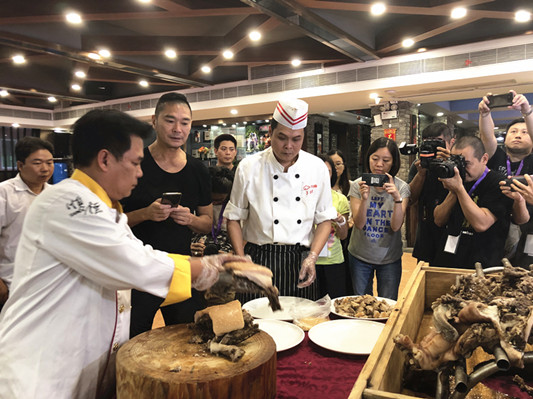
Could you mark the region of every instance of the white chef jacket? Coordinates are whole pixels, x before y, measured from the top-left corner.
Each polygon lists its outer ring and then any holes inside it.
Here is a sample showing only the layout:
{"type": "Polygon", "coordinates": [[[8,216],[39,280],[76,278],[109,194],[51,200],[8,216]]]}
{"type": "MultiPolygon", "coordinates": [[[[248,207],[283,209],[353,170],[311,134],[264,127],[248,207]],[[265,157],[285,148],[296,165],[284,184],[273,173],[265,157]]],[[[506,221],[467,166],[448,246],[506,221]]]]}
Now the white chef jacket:
{"type": "Polygon", "coordinates": [[[129,330],[128,315],[122,316],[121,305],[129,306],[117,299],[126,293],[116,291],[134,288],[162,297],[170,297],[176,281],[180,281],[185,293],[183,299],[190,297],[190,265],[186,257],[179,257],[155,250],[136,239],[127,224],[127,217],[113,208],[104,190],[93,180],[82,172],[76,171],[84,183],[73,179],[67,179],[47,189],[35,199],[27,214],[15,260],[15,269],[11,292],[0,316],[0,398],[92,398],[106,398],[114,396],[114,356],[129,330]],[[184,269],[181,278],[177,278],[180,261],[184,269]]]}
{"type": "MultiPolygon", "coordinates": [[[[33,201],[37,196],[26,184],[22,179],[18,173],[16,177],[7,180],[0,183],[0,277],[6,284],[9,289],[13,276],[13,269],[16,250],[20,237],[23,222],[29,207],[33,201]]],[[[45,182],[44,189],[50,186],[45,182]]]]}
{"type": "Polygon", "coordinates": [[[260,245],[277,244],[310,246],[314,232],[314,225],[337,217],[337,213],[332,204],[330,176],[324,162],[320,158],[301,150],[296,161],[284,174],[284,167],[276,160],[271,148],[243,159],[237,167],[230,199],[223,215],[230,220],[243,220],[243,240],[260,245]]]}

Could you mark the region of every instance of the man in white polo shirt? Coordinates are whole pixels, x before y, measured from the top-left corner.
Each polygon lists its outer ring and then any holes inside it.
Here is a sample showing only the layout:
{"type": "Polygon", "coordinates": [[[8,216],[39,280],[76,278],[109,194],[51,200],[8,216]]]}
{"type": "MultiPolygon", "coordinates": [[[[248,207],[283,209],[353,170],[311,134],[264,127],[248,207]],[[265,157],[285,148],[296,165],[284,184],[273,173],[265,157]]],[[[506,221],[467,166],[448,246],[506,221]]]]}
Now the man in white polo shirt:
{"type": "Polygon", "coordinates": [[[301,150],[304,139],[304,129],[307,124],[308,104],[298,99],[278,102],[270,127],[271,147],[242,160],[237,168],[231,195],[224,214],[228,221],[227,227],[233,247],[237,255],[249,254],[254,262],[267,266],[273,271],[275,284],[283,296],[298,296],[317,300],[318,292],[317,284],[313,284],[316,276],[315,265],[318,256],[327,241],[331,227],[331,219],[336,219],[337,213],[332,204],[329,173],[324,162],[317,157],[301,150]]]}

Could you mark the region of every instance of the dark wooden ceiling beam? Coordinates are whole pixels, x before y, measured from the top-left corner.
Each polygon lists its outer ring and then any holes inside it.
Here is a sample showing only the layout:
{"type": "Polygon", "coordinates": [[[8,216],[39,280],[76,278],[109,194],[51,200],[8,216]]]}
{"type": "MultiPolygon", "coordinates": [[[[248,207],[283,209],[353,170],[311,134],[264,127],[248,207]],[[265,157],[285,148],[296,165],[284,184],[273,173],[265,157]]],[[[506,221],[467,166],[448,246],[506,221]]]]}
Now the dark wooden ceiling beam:
{"type": "MultiPolygon", "coordinates": [[[[466,17],[462,19],[448,24],[446,24],[436,28],[417,35],[411,36],[415,43],[444,33],[455,29],[481,19],[477,17],[466,17]]],[[[399,49],[403,47],[402,42],[398,42],[378,50],[378,53],[385,54],[399,49]]]]}
{"type": "Polygon", "coordinates": [[[88,64],[96,67],[114,69],[124,72],[149,78],[155,78],[175,83],[191,86],[202,87],[207,85],[207,82],[191,78],[190,76],[186,76],[163,70],[157,70],[145,65],[140,65],[129,62],[114,60],[102,60],[94,61],[90,59],[80,51],[62,45],[49,43],[35,39],[0,31],[0,45],[5,45],[11,47],[22,49],[43,54],[47,54],[57,56],[63,58],[88,64]]]}
{"type": "MultiPolygon", "coordinates": [[[[392,14],[419,15],[444,16],[449,16],[452,9],[457,6],[461,5],[466,6],[466,2],[462,1],[439,6],[431,7],[397,6],[388,4],[386,12],[392,14]]],[[[370,13],[372,3],[347,3],[335,1],[301,0],[296,0],[296,2],[306,7],[313,9],[345,11],[367,12],[370,13]]],[[[480,18],[509,19],[514,19],[514,12],[468,9],[468,16],[480,18]]],[[[470,5],[476,5],[495,1],[493,0],[472,0],[470,5]]]]}
{"type": "MultiPolygon", "coordinates": [[[[83,21],[99,21],[122,20],[156,19],[173,18],[177,17],[182,18],[240,15],[261,14],[259,11],[249,7],[239,7],[235,8],[196,9],[179,9],[183,11],[158,11],[136,12],[112,13],[96,13],[82,14],[83,21]]],[[[57,22],[64,22],[66,17],[62,14],[55,14],[51,15],[43,15],[12,17],[6,17],[0,18],[0,25],[17,24],[31,24],[57,22]]]]}
{"type": "MultiPolygon", "coordinates": [[[[244,35],[242,38],[228,48],[235,54],[239,54],[238,53],[252,44],[252,43],[248,36],[244,35]]],[[[274,18],[270,18],[256,29],[263,34],[264,34],[277,27],[281,22],[274,18]]],[[[206,64],[212,69],[216,67],[224,64],[226,60],[222,55],[218,55],[213,59],[206,64]]],[[[204,73],[197,69],[195,72],[191,74],[191,78],[196,79],[204,73]]]]}

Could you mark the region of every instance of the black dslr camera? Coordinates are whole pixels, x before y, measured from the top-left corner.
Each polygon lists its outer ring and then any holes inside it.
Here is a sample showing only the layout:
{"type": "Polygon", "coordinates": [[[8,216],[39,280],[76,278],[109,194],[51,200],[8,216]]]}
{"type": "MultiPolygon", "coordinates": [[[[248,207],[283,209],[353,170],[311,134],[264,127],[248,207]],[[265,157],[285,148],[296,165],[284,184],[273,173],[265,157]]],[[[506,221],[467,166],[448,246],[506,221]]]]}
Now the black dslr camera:
{"type": "Polygon", "coordinates": [[[423,141],[420,146],[419,153],[420,163],[422,168],[429,169],[432,162],[437,160],[437,147],[446,148],[446,144],[444,140],[439,138],[435,138],[433,139],[427,139],[423,141]]]}
{"type": "Polygon", "coordinates": [[[458,155],[452,154],[449,159],[445,160],[438,158],[431,161],[429,167],[429,171],[435,175],[440,178],[452,178],[455,174],[454,167],[457,167],[460,177],[464,182],[466,171],[466,163],[465,159],[462,155],[458,155]]]}
{"type": "Polygon", "coordinates": [[[440,138],[429,138],[424,140],[423,140],[419,147],[414,144],[401,143],[399,147],[400,153],[404,155],[410,155],[414,154],[419,153],[419,156],[422,168],[428,169],[430,168],[430,164],[433,160],[437,159],[437,147],[446,148],[446,144],[444,140],[440,138]]]}

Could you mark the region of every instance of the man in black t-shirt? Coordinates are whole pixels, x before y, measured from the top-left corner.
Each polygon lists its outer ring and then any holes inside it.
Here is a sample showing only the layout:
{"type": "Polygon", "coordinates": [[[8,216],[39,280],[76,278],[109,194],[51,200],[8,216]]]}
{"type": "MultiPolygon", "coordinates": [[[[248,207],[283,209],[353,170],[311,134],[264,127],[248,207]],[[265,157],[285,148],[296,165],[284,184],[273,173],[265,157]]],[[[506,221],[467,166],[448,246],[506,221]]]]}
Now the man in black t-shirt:
{"type": "MultiPolygon", "coordinates": [[[[410,201],[411,205],[418,203],[417,226],[417,230],[416,239],[413,250],[413,257],[431,264],[436,252],[438,243],[443,233],[444,229],[435,225],[433,218],[433,212],[435,207],[444,200],[448,192],[434,174],[427,168],[422,168],[420,160],[416,160],[411,166],[408,177],[408,181],[411,191],[410,201]]],[[[422,133],[422,140],[442,139],[445,143],[445,148],[440,147],[437,157],[443,159],[449,157],[449,151],[453,143],[452,132],[450,128],[444,123],[433,123],[425,128],[422,133]]]]}
{"type": "MultiPolygon", "coordinates": [[[[498,147],[496,138],[494,134],[494,123],[491,113],[490,95],[485,96],[478,105],[480,135],[489,157],[487,165],[490,169],[500,173],[505,177],[533,173],[533,156],[531,152],[533,148],[533,118],[532,109],[526,97],[511,90],[513,97],[513,104],[507,108],[518,110],[522,113],[523,118],[515,119],[507,126],[504,144],[504,148],[498,147]]],[[[518,244],[521,234],[521,230],[532,230],[526,225],[519,228],[516,224],[511,223],[505,246],[505,256],[511,259],[515,256],[518,244]]]]}
{"type": "Polygon", "coordinates": [[[464,156],[466,165],[464,183],[461,178],[457,167],[455,167],[455,175],[451,178],[438,178],[449,192],[444,201],[434,209],[434,220],[437,225],[445,227],[446,231],[440,240],[437,253],[433,265],[440,266],[463,268],[474,268],[475,262],[481,262],[483,267],[500,265],[503,256],[505,239],[508,231],[511,213],[516,223],[526,223],[529,219],[524,198],[516,193],[508,194],[512,199],[502,193],[499,187],[502,176],[486,167],[488,156],[480,139],[472,136],[466,136],[459,139],[452,148],[451,153],[464,156]]]}
{"type": "MultiPolygon", "coordinates": [[[[141,164],[143,175],[129,197],[122,201],[130,226],[137,238],[157,249],[173,253],[190,254],[191,237],[193,233],[207,233],[211,231],[212,219],[211,183],[209,172],[202,162],[185,153],[182,147],[189,135],[192,122],[192,112],[186,97],[178,93],[167,93],[159,98],[152,121],[157,136],[156,141],[144,149],[144,158],[141,164]],[[165,192],[178,192],[182,193],[180,204],[175,207],[161,203],[161,195],[165,192]]],[[[132,306],[130,332],[132,337],[150,329],[155,315],[162,302],[161,298],[132,289],[132,306]]],[[[194,313],[205,305],[202,294],[194,289],[189,300],[173,305],[162,307],[161,311],[167,325],[181,323],[192,322],[194,313]]]]}

